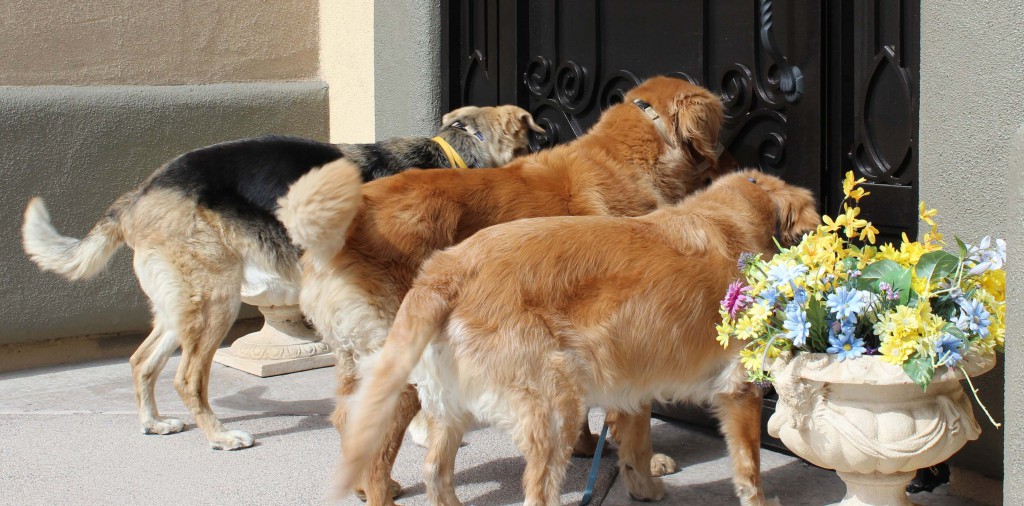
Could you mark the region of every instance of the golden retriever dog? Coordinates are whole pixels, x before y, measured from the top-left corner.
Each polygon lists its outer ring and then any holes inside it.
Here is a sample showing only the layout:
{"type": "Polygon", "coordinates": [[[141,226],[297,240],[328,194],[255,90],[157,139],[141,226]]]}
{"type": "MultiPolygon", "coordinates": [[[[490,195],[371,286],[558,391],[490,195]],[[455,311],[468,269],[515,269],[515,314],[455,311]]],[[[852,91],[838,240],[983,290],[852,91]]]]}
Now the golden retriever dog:
{"type": "MultiPolygon", "coordinates": [[[[357,170],[345,161],[334,162],[297,180],[282,201],[279,216],[293,239],[305,249],[300,307],[318,330],[338,350],[338,395],[344,399],[354,391],[359,381],[359,361],[380,349],[400,304],[422,263],[434,252],[457,243],[487,226],[530,217],[577,215],[638,216],[679,201],[717,175],[716,145],[723,114],[720,99],[705,89],[680,79],[656,76],[627,92],[624,102],[608,108],[588,133],[571,143],[517,159],[500,169],[411,171],[362,185],[357,170]]],[[[394,418],[385,420],[386,441],[358,490],[364,490],[371,506],[391,504],[397,484],[389,481],[390,470],[406,427],[420,408],[415,390],[411,386],[404,392],[394,418]]],[[[345,402],[338,402],[332,419],[340,431],[346,417],[345,402]]]]}
{"type": "Polygon", "coordinates": [[[342,459],[338,482],[343,489],[352,485],[374,457],[412,376],[430,423],[429,449],[424,471],[428,496],[433,504],[458,505],[454,484],[455,457],[464,432],[473,422],[488,422],[509,432],[527,461],[523,482],[526,505],[559,505],[560,487],[578,426],[588,406],[601,406],[614,415],[613,436],[619,443],[619,468],[634,499],[657,500],[664,496],[663,484],[649,474],[650,426],[644,407],[654,399],[711,403],[720,421],[734,466],[735,489],[743,505],[766,505],[759,474],[760,391],[748,382],[735,345],[724,350],[714,337],[720,297],[738,276],[737,259],[743,251],[770,254],[776,229],[787,242],[818,224],[814,198],[809,190],[788,185],[776,177],[749,170],[721,177],[709,187],[681,203],[638,218],[606,217],[563,217],[530,219],[491,227],[429,259],[404,300],[378,359],[348,408],[350,414],[342,434],[342,459]]]}
{"type": "Polygon", "coordinates": [[[22,232],[24,250],[37,265],[72,280],[91,278],[103,270],[112,254],[125,242],[134,250],[134,270],[154,313],[154,330],[130,359],[142,431],[147,434],[169,434],[184,430],[183,421],[159,416],[153,393],[158,375],[172,353],[180,346],[182,355],[174,386],[212,448],[229,450],[252,446],[255,438],[242,431],[226,429],[210,407],[207,396],[210,370],[215,352],[235,320],[241,302],[257,305],[294,305],[298,303],[300,250],[289,240],[281,223],[274,216],[278,200],[298,177],[335,159],[347,159],[358,171],[355,177],[368,181],[414,167],[486,167],[505,163],[528,150],[528,130],[543,131],[526,110],[513,106],[460,108],[444,116],[438,136],[390,139],[371,144],[330,144],[293,137],[269,136],[217,144],[184,153],[153,173],[142,185],[119,198],[83,241],[62,235],[55,229],[41,199],[35,198],[27,205],[22,232]]]}

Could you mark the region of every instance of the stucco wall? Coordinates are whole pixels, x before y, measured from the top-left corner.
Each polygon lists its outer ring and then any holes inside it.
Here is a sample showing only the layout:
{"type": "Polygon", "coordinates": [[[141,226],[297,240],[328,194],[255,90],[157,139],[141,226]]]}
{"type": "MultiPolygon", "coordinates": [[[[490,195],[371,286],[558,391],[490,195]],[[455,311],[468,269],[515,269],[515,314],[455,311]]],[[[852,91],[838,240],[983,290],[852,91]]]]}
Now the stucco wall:
{"type": "Polygon", "coordinates": [[[320,76],[329,85],[330,137],[332,142],[356,143],[371,142],[375,140],[374,27],[374,3],[363,0],[320,0],[320,76]]]}
{"type": "Polygon", "coordinates": [[[180,153],[216,142],[271,133],[289,133],[320,139],[327,139],[326,86],[318,81],[287,83],[223,84],[199,86],[61,87],[0,87],[0,210],[0,343],[35,341],[55,337],[144,330],[150,326],[145,301],[132,274],[127,248],[118,253],[106,272],[92,281],[71,283],[55,275],[40,272],[23,254],[20,244],[20,219],[27,200],[34,195],[44,196],[58,230],[80,238],[94,224],[115,197],[137,185],[149,173],[180,153]]]}
{"type": "Polygon", "coordinates": [[[440,9],[438,0],[410,0],[402,2],[374,2],[375,59],[378,63],[375,67],[376,123],[377,138],[418,135],[433,135],[439,127],[440,74],[439,49],[440,9]]]}
{"type": "MultiPolygon", "coordinates": [[[[1006,198],[1011,194],[1019,197],[1019,178],[1016,187],[1008,187],[1014,133],[1024,118],[1024,29],[1024,7],[1020,2],[949,0],[921,1],[920,197],[931,207],[938,208],[941,229],[951,241],[954,234],[969,242],[978,241],[980,233],[1007,237],[1012,221],[1020,218],[1020,200],[1006,198]]],[[[979,416],[984,431],[981,440],[969,444],[953,462],[999,478],[1004,472],[1000,463],[1006,437],[1006,504],[1024,504],[1024,476],[1021,457],[1024,452],[1024,433],[1021,429],[1024,389],[1019,381],[1006,381],[1006,411],[998,410],[997,417],[1006,419],[1005,430],[997,431],[979,416]]],[[[977,381],[989,406],[1000,409],[1004,382],[998,370],[977,381]]],[[[1007,327],[1007,369],[1011,375],[1018,371],[1024,350],[1016,341],[1024,337],[1012,321],[1007,327]]],[[[1011,289],[1008,314],[1018,311],[1021,291],[1011,289]]],[[[1011,279],[1020,279],[1023,263],[1011,262],[1008,267],[1011,279]]],[[[1019,248],[1019,241],[1011,249],[1019,248]]]]}
{"type": "MultiPolygon", "coordinates": [[[[270,133],[293,134],[327,140],[327,85],[319,79],[319,0],[99,0],[84,2],[48,0],[8,0],[0,3],[0,164],[0,310],[0,345],[67,337],[146,331],[150,323],[145,301],[129,268],[130,251],[122,250],[98,279],[72,284],[52,274],[41,273],[26,258],[20,248],[20,220],[25,203],[32,194],[45,197],[57,228],[69,235],[82,236],[116,196],[132,188],[157,167],[180,153],[216,142],[270,133]]],[[[250,307],[241,316],[259,316],[250,307]]]]}
{"type": "MultiPolygon", "coordinates": [[[[1024,345],[1008,341],[1006,360],[1006,389],[1005,393],[1006,405],[1005,415],[1004,504],[1024,504],[1024,386],[1024,345]]],[[[1007,283],[1008,297],[1011,302],[1007,317],[1007,335],[1020,339],[1024,325],[1024,313],[1020,309],[1020,301],[1024,300],[1024,122],[1016,132],[1010,168],[1010,180],[1007,192],[1007,209],[1011,217],[1008,238],[1008,261],[1010,266],[1007,283]]]]}
{"type": "Polygon", "coordinates": [[[317,76],[318,56],[317,0],[93,0],[85,2],[70,2],[62,0],[4,0],[0,7],[0,85],[171,84],[311,79],[317,76]]]}

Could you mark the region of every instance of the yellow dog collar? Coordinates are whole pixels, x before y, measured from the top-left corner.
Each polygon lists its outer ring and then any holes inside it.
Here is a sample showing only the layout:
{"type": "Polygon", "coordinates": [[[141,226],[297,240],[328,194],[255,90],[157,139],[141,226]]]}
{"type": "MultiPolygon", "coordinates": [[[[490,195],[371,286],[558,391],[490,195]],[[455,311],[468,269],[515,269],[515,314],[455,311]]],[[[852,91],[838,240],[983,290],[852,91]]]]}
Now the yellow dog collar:
{"type": "Polygon", "coordinates": [[[438,136],[431,139],[441,147],[452,166],[452,168],[468,169],[467,165],[461,157],[450,144],[440,137],[438,136]]]}

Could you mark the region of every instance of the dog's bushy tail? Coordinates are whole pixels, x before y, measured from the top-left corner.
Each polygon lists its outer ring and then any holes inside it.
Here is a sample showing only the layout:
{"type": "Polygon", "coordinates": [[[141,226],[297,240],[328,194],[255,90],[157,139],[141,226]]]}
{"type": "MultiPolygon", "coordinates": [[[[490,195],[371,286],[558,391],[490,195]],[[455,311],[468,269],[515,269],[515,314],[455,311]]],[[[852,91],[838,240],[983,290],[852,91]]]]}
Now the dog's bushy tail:
{"type": "Polygon", "coordinates": [[[415,286],[407,295],[398,312],[385,344],[370,375],[363,380],[361,387],[350,401],[349,417],[343,424],[341,461],[337,467],[335,483],[335,495],[340,498],[350,491],[368,467],[370,462],[380,451],[384,434],[390,427],[401,392],[406,388],[409,377],[428,344],[440,333],[450,312],[449,299],[434,289],[415,286]]]}
{"type": "Polygon", "coordinates": [[[112,255],[124,242],[123,232],[120,221],[121,212],[127,201],[126,197],[122,197],[108,210],[107,215],[97,222],[84,239],[78,239],[61,235],[53,225],[47,209],[42,199],[34,196],[29,202],[25,212],[22,228],[22,242],[24,251],[42,270],[54,272],[70,280],[90,279],[103,270],[112,255]]]}
{"type": "Polygon", "coordinates": [[[311,171],[299,178],[290,188],[287,194],[279,200],[278,218],[284,225],[293,241],[320,263],[327,263],[344,245],[348,230],[361,204],[361,190],[362,180],[359,167],[343,158],[311,171]]]}

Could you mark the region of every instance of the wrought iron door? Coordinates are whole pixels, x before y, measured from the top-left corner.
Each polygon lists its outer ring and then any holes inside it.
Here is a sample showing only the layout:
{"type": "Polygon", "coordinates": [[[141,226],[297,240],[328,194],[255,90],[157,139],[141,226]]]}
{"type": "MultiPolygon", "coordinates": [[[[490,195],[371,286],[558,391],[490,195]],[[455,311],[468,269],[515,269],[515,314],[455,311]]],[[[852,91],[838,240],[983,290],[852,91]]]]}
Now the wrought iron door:
{"type": "MultiPolygon", "coordinates": [[[[842,197],[841,180],[848,169],[869,180],[866,188],[874,195],[861,200],[864,216],[880,228],[880,240],[899,242],[902,231],[912,238],[917,234],[917,162],[919,34],[919,0],[496,0],[441,0],[442,109],[467,105],[516,104],[531,111],[550,134],[537,140],[537,148],[575,139],[596,121],[602,109],[622,99],[623,93],[646,77],[659,74],[678,75],[720,94],[727,112],[720,140],[741,166],[760,168],[817,192],[821,209],[834,214],[842,197]]],[[[771,410],[775,402],[768,397],[765,410],[771,410]]],[[[706,417],[685,415],[692,421],[706,417]]]]}

